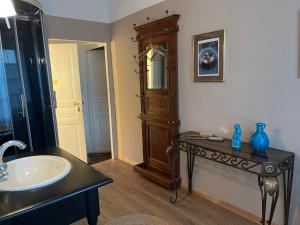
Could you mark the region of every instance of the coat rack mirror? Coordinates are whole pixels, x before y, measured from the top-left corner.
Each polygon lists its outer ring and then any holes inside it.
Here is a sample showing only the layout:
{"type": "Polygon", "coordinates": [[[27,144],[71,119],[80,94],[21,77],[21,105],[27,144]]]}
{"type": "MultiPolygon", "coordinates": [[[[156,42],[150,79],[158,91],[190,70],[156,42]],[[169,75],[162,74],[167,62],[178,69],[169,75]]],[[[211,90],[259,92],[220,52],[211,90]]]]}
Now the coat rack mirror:
{"type": "Polygon", "coordinates": [[[147,77],[147,88],[150,89],[167,89],[167,82],[168,84],[167,78],[168,70],[167,72],[168,58],[166,44],[159,44],[155,45],[152,45],[146,55],[147,77]]]}

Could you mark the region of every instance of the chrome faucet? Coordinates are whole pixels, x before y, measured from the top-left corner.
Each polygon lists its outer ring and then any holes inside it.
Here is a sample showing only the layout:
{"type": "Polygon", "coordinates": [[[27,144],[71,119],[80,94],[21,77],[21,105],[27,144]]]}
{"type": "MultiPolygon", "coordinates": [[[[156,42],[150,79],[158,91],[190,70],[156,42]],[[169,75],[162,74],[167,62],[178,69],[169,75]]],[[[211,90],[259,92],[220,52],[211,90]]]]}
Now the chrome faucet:
{"type": "Polygon", "coordinates": [[[14,140],[13,140],[5,143],[0,146],[0,177],[4,177],[7,170],[7,165],[4,161],[3,163],[3,156],[6,150],[11,147],[14,146],[15,146],[21,149],[25,149],[26,148],[26,144],[20,141],[14,140]]]}

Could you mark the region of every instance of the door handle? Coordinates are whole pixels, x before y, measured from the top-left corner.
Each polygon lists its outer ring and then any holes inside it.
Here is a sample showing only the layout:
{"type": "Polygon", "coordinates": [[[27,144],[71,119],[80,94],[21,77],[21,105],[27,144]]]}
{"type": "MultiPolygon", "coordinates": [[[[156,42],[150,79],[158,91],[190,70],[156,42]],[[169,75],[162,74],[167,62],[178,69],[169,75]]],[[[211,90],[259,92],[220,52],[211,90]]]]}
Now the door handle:
{"type": "Polygon", "coordinates": [[[168,125],[173,125],[171,124],[175,125],[176,123],[177,122],[173,120],[171,121],[167,121],[168,125]]]}
{"type": "Polygon", "coordinates": [[[53,108],[57,108],[57,104],[56,93],[55,91],[52,91],[51,98],[51,103],[50,107],[53,108]]]}
{"type": "Polygon", "coordinates": [[[22,109],[21,114],[24,119],[25,117],[26,119],[26,99],[24,95],[22,94],[20,95],[21,107],[21,111],[22,109]]]}
{"type": "Polygon", "coordinates": [[[78,102],[76,102],[73,104],[76,108],[77,106],[77,111],[80,112],[81,111],[81,107],[84,103],[82,100],[82,103],[78,102]]]}

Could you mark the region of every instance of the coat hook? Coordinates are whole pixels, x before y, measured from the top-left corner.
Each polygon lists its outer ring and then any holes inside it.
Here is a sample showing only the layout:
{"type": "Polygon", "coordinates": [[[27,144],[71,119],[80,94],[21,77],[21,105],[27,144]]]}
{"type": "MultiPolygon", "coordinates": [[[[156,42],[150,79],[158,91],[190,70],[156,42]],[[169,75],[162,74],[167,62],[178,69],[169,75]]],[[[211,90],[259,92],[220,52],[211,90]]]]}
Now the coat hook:
{"type": "Polygon", "coordinates": [[[136,74],[140,74],[140,70],[135,69],[134,71],[136,74]]]}
{"type": "Polygon", "coordinates": [[[133,28],[137,27],[136,26],[135,22],[133,25],[133,28]]]}
{"type": "Polygon", "coordinates": [[[136,55],[134,55],[135,63],[136,61],[137,65],[140,65],[136,55]]]}
{"type": "Polygon", "coordinates": [[[131,37],[131,41],[133,42],[137,42],[137,40],[133,37],[131,37]]]}
{"type": "Polygon", "coordinates": [[[150,21],[150,17],[147,17],[148,24],[150,21]]]}
{"type": "Polygon", "coordinates": [[[165,10],[166,15],[169,16],[169,11],[167,10],[165,10]]]}

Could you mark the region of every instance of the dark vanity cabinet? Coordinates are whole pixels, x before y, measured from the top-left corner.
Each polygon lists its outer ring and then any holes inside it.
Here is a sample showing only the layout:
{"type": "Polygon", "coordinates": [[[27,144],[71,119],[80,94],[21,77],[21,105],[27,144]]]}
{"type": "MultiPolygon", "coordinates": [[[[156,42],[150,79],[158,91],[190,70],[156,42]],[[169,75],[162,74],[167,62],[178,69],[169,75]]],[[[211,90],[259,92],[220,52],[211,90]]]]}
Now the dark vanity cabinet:
{"type": "MultiPolygon", "coordinates": [[[[135,166],[135,170],[144,176],[161,185],[168,188],[172,188],[172,181],[170,175],[170,169],[168,159],[166,152],[167,148],[171,145],[171,140],[178,132],[179,121],[178,114],[178,86],[177,63],[177,33],[179,29],[178,25],[179,15],[173,15],[135,28],[137,34],[137,38],[139,46],[139,56],[135,58],[139,59],[140,75],[141,114],[139,116],[142,122],[143,142],[143,151],[144,161],[142,164],[135,166]]],[[[176,163],[176,175],[179,176],[179,160],[176,163]]]]}
{"type": "MultiPolygon", "coordinates": [[[[55,130],[55,125],[51,101],[51,95],[49,79],[49,72],[47,63],[46,50],[47,46],[44,39],[42,21],[43,13],[39,8],[21,0],[15,0],[14,4],[18,15],[8,19],[0,18],[0,145],[10,140],[16,139],[24,142],[27,146],[26,151],[32,151],[47,147],[51,147],[56,145],[55,130]]],[[[13,148],[6,152],[6,156],[18,153],[25,150],[18,150],[13,148]]]]}

